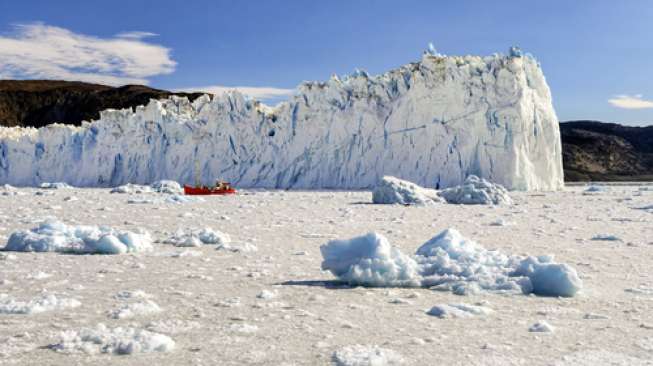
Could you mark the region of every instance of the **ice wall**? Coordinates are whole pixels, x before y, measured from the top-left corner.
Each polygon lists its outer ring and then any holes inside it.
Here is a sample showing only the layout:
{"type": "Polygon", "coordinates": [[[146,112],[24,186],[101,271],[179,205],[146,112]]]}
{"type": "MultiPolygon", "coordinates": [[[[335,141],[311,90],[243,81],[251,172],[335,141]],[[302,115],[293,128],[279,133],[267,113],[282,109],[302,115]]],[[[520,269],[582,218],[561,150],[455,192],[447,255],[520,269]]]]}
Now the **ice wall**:
{"type": "Polygon", "coordinates": [[[245,98],[237,92],[229,92],[210,99],[207,95],[192,102],[174,97],[131,110],[106,110],[99,120],[77,127],[53,125],[42,128],[0,128],[0,184],[35,185],[42,182],[63,181],[76,186],[115,186],[129,182],[142,184],[162,179],[171,179],[187,183],[194,182],[195,161],[200,161],[202,180],[210,183],[216,178],[226,179],[241,187],[296,188],[368,188],[385,175],[392,175],[426,187],[442,188],[462,183],[467,175],[474,174],[512,189],[529,190],[554,190],[563,187],[563,176],[558,122],[552,105],[550,92],[538,63],[534,58],[514,52],[507,55],[451,57],[426,52],[421,60],[377,76],[360,71],[341,79],[335,76],[325,82],[305,82],[298,87],[296,95],[273,108],[245,98]]]}

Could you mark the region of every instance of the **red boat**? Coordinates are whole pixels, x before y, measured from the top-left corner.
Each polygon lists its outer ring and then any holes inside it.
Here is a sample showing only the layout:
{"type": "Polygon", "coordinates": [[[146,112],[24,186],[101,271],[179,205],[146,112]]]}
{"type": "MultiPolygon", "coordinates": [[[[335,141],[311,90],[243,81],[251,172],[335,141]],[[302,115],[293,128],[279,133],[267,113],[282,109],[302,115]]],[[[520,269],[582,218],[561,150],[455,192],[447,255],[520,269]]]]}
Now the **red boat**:
{"type": "Polygon", "coordinates": [[[211,187],[205,186],[192,186],[184,185],[184,191],[185,195],[224,195],[235,194],[238,192],[227,182],[218,182],[215,186],[211,187]]]}

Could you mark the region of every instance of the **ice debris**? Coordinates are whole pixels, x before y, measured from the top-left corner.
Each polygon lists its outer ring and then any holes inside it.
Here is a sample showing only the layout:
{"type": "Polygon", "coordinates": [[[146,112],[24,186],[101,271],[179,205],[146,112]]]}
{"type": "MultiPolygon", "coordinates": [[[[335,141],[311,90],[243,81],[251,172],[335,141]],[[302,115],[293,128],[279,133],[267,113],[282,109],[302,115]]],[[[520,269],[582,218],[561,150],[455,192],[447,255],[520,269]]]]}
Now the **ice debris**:
{"type": "Polygon", "coordinates": [[[436,190],[421,187],[413,183],[390,176],[385,176],[374,189],[372,198],[374,204],[391,204],[414,205],[423,205],[436,202],[441,202],[444,200],[439,197],[436,190]]]}
{"type": "Polygon", "coordinates": [[[353,345],[351,346],[346,346],[334,352],[332,358],[333,363],[337,366],[389,366],[400,365],[404,363],[403,357],[395,351],[379,347],[375,345],[371,346],[361,345],[353,345]]]}
{"type": "Polygon", "coordinates": [[[182,247],[198,247],[204,244],[226,245],[230,243],[231,239],[229,235],[209,228],[204,228],[202,229],[179,229],[169,238],[164,242],[167,243],[182,247]]]}
{"type": "Polygon", "coordinates": [[[156,192],[160,193],[175,194],[183,194],[183,190],[179,183],[175,181],[169,180],[161,180],[155,182],[151,184],[151,188],[156,192]]]}
{"type": "Polygon", "coordinates": [[[495,250],[488,250],[476,243],[464,237],[456,229],[447,229],[420,246],[414,256],[404,254],[381,234],[373,233],[347,240],[332,240],[320,247],[323,258],[322,269],[328,270],[341,280],[353,285],[359,285],[375,287],[430,287],[436,290],[444,290],[463,295],[483,290],[513,293],[531,293],[547,296],[574,296],[582,287],[582,282],[573,268],[565,264],[555,263],[551,256],[529,257],[509,256],[495,250]]]}
{"type": "Polygon", "coordinates": [[[468,318],[476,316],[484,316],[489,314],[493,312],[492,309],[482,306],[471,305],[462,303],[455,304],[440,304],[433,307],[426,314],[442,318],[468,318]]]}
{"type": "Polygon", "coordinates": [[[33,314],[54,311],[58,311],[78,307],[82,304],[78,300],[58,297],[53,294],[44,294],[27,302],[23,301],[18,301],[6,294],[0,294],[0,314],[33,314]]]}
{"type": "Polygon", "coordinates": [[[507,190],[502,185],[493,183],[474,175],[470,175],[465,180],[462,185],[445,189],[439,192],[439,195],[449,203],[454,204],[513,204],[507,190]]]}
{"type": "Polygon", "coordinates": [[[81,254],[120,254],[130,252],[146,251],[152,249],[152,241],[149,233],[141,229],[134,232],[117,230],[106,226],[75,226],[67,225],[57,220],[51,219],[42,223],[37,227],[30,230],[20,230],[12,233],[6,245],[3,250],[7,251],[38,252],[57,252],[81,254]]]}
{"type": "Polygon", "coordinates": [[[146,300],[144,301],[124,304],[110,313],[110,317],[114,319],[122,319],[131,318],[139,316],[147,316],[159,313],[162,311],[158,304],[150,300],[146,300]]]}
{"type": "Polygon", "coordinates": [[[43,182],[45,183],[41,183],[39,187],[42,189],[69,189],[74,188],[68,184],[64,182],[52,182],[54,183],[47,182],[43,182]]]}
{"type": "Polygon", "coordinates": [[[95,329],[85,328],[78,331],[70,331],[62,332],[61,339],[58,343],[51,345],[50,348],[56,351],[66,353],[71,353],[82,352],[90,354],[104,353],[115,354],[127,354],[157,352],[168,352],[174,349],[175,343],[171,338],[165,335],[141,329],[116,327],[118,328],[107,328],[104,324],[99,324],[95,329]]]}

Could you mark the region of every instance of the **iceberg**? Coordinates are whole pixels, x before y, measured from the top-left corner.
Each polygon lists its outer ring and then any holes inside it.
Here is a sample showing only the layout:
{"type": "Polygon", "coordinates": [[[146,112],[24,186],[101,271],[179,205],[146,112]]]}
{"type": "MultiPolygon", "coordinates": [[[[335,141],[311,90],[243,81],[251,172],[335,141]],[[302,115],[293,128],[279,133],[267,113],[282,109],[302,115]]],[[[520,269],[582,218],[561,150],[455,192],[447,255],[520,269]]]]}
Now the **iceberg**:
{"type": "Polygon", "coordinates": [[[37,227],[30,230],[19,230],[12,233],[6,245],[2,250],[7,251],[32,252],[55,252],[81,254],[121,254],[131,252],[147,251],[152,249],[152,240],[149,233],[141,229],[135,232],[127,231],[121,231],[105,226],[70,226],[53,219],[48,219],[37,227]]]}
{"type": "Polygon", "coordinates": [[[78,187],[116,187],[127,183],[148,184],[160,180],[172,180],[182,183],[194,183],[196,162],[200,164],[199,174],[202,182],[213,182],[217,176],[244,188],[340,188],[354,189],[371,188],[384,176],[396,176],[424,187],[443,189],[461,184],[471,174],[514,190],[556,190],[563,187],[560,133],[550,91],[538,62],[531,56],[512,51],[508,55],[476,56],[442,56],[433,49],[423,54],[420,60],[376,76],[360,71],[342,78],[334,77],[324,82],[303,82],[289,100],[270,107],[232,91],[213,97],[203,96],[191,103],[187,98],[172,97],[132,109],[102,111],[98,120],[75,126],[55,124],[39,128],[0,127],[0,184],[35,186],[45,182],[63,182],[78,187]]]}
{"type": "Polygon", "coordinates": [[[391,245],[387,238],[377,233],[372,233],[347,240],[332,240],[320,247],[323,258],[322,269],[329,271],[339,279],[351,285],[360,285],[374,287],[427,287],[437,290],[451,291],[455,294],[464,295],[482,290],[503,293],[533,293],[537,295],[572,297],[584,286],[576,271],[570,265],[553,262],[552,256],[524,257],[507,255],[495,250],[489,250],[464,236],[455,229],[451,228],[440,233],[419,247],[413,256],[406,255],[398,248],[391,245]]]}

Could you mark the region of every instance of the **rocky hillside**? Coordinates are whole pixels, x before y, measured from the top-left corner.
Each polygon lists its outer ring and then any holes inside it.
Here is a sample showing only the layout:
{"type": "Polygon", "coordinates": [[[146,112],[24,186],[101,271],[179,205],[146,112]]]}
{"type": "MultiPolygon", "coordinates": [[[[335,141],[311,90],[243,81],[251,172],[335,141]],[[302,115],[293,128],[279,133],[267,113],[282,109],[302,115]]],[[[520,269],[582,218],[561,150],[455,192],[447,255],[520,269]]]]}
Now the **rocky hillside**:
{"type": "Polygon", "coordinates": [[[29,126],[38,127],[57,122],[62,122],[79,125],[83,120],[99,119],[99,111],[109,108],[120,109],[147,104],[150,99],[161,99],[174,94],[186,96],[193,100],[202,94],[173,93],[168,91],[155,89],[139,85],[128,85],[120,87],[116,87],[78,82],[43,80],[0,80],[0,125],[7,126],[29,126]]]}
{"type": "Polygon", "coordinates": [[[563,162],[566,181],[630,181],[653,180],[653,126],[643,127],[630,127],[612,123],[606,123],[594,121],[572,121],[560,123],[563,152],[563,162]]]}

